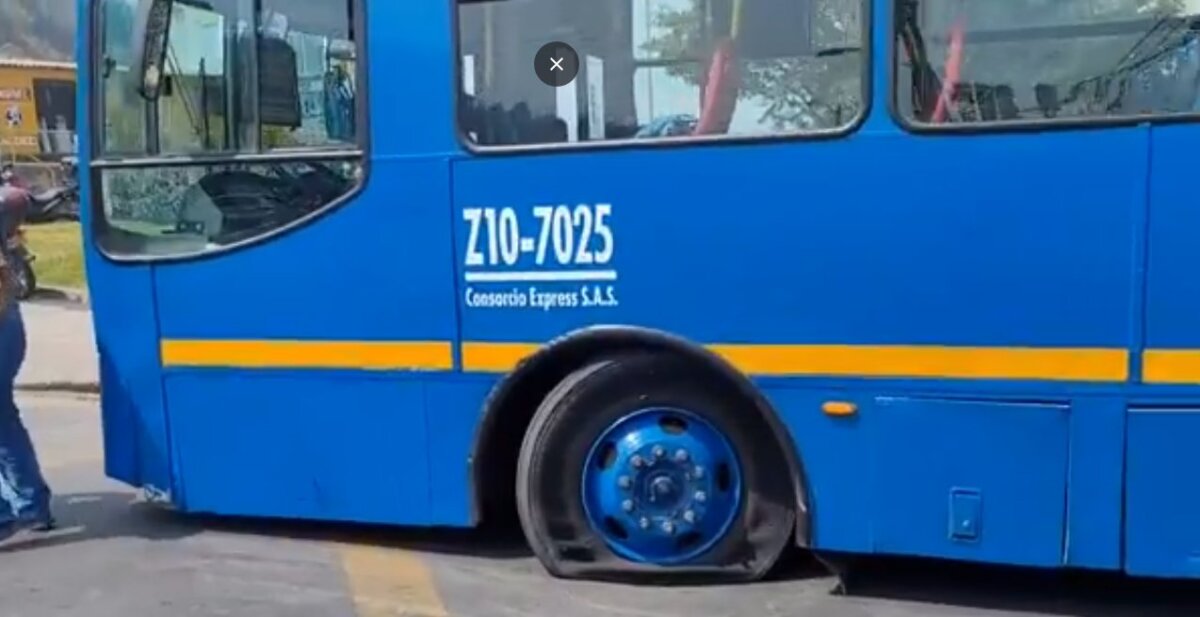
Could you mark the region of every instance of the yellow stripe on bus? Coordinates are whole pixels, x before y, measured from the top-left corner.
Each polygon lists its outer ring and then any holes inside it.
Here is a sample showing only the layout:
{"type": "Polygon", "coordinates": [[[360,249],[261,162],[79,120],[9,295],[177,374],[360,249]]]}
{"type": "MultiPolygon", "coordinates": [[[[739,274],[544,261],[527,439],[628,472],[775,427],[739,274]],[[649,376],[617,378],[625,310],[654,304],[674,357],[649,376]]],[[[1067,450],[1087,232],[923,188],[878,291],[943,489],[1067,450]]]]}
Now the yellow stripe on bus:
{"type": "Polygon", "coordinates": [[[462,347],[462,357],[463,369],[468,372],[501,373],[507,373],[514,369],[521,361],[537,352],[543,346],[538,344],[524,343],[501,343],[463,342],[462,347]]]}
{"type": "Polygon", "coordinates": [[[746,374],[769,376],[805,375],[917,378],[990,379],[1120,382],[1129,379],[1129,353],[1124,349],[909,346],[794,345],[716,345],[709,348],[746,374]]]}
{"type": "Polygon", "coordinates": [[[448,341],[417,342],[240,340],[164,340],[161,344],[162,364],[169,367],[353,369],[358,370],[393,371],[413,370],[424,371],[448,371],[454,368],[452,343],[448,341]]]}
{"type": "Polygon", "coordinates": [[[1200,350],[1178,350],[1152,349],[1144,352],[1143,357],[1143,382],[1151,384],[1200,384],[1200,350]]]}
{"type": "MultiPolygon", "coordinates": [[[[717,344],[707,347],[746,374],[757,376],[807,376],[1032,380],[1099,382],[1123,382],[1129,379],[1129,354],[1125,349],[835,345],[771,345],[717,344]]],[[[223,340],[163,340],[161,361],[168,367],[283,368],[449,371],[455,369],[452,341],[411,342],[223,340]]],[[[543,346],[537,343],[496,343],[469,341],[461,345],[463,371],[481,373],[506,373],[543,346]]],[[[1146,381],[1177,383],[1200,383],[1200,352],[1150,352],[1146,352],[1146,381]]]]}
{"type": "MultiPolygon", "coordinates": [[[[913,346],[819,345],[718,345],[707,347],[746,374],[758,376],[814,376],[1042,380],[1105,382],[1122,382],[1128,379],[1129,355],[1126,350],[1098,348],[1025,348],[913,346]]],[[[525,344],[469,342],[463,345],[463,367],[465,371],[499,373],[511,371],[523,358],[537,351],[539,344],[525,344]]]]}

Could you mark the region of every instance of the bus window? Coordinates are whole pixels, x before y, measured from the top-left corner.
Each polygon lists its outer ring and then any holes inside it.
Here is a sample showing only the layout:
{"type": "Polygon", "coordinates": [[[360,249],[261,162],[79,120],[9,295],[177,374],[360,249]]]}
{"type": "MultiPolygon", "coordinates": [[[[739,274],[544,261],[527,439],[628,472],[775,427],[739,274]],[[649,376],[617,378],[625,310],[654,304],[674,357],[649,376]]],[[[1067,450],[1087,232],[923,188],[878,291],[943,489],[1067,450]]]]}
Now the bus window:
{"type": "Polygon", "coordinates": [[[329,0],[263,0],[264,18],[261,26],[265,31],[264,40],[260,42],[260,92],[268,91],[267,86],[277,86],[282,93],[291,93],[298,85],[299,101],[295,111],[299,114],[299,124],[293,127],[286,122],[276,123],[265,136],[269,148],[294,147],[315,147],[357,143],[356,101],[357,97],[357,55],[353,29],[353,2],[329,0]],[[274,64],[292,68],[289,74],[269,70],[267,50],[270,42],[276,42],[274,64]]]}
{"type": "Polygon", "coordinates": [[[459,118],[461,132],[472,145],[493,146],[717,136],[746,137],[833,132],[851,127],[865,111],[865,9],[862,0],[514,0],[496,1],[459,0],[460,97],[459,118]],[[540,47],[552,42],[567,43],[577,52],[579,69],[576,79],[555,89],[539,80],[532,63],[540,47]]]}
{"type": "Polygon", "coordinates": [[[132,44],[136,0],[104,0],[100,21],[103,25],[97,33],[97,39],[103,50],[98,59],[99,74],[103,81],[101,106],[105,110],[102,131],[95,131],[106,153],[118,155],[128,153],[145,152],[147,144],[144,117],[145,103],[138,93],[133,67],[139,63],[134,59],[134,48],[132,44]]]}
{"type": "Polygon", "coordinates": [[[951,0],[897,0],[895,104],[902,120],[921,125],[960,125],[1085,120],[1190,113],[1200,109],[1200,40],[1197,35],[1200,0],[1014,0],[977,1],[951,0]]]}
{"type": "Polygon", "coordinates": [[[361,176],[357,100],[357,45],[355,40],[353,0],[213,0],[207,3],[173,2],[164,65],[164,83],[156,100],[148,101],[140,94],[131,45],[136,0],[105,0],[100,22],[102,95],[97,103],[105,123],[99,162],[104,223],[98,237],[100,246],[113,255],[166,256],[204,252],[263,236],[320,210],[357,188],[361,176]],[[238,154],[268,155],[302,152],[305,160],[247,165],[224,161],[238,154]],[[186,164],[189,157],[203,158],[202,164],[186,164]],[[177,160],[164,167],[163,157],[177,160]]]}

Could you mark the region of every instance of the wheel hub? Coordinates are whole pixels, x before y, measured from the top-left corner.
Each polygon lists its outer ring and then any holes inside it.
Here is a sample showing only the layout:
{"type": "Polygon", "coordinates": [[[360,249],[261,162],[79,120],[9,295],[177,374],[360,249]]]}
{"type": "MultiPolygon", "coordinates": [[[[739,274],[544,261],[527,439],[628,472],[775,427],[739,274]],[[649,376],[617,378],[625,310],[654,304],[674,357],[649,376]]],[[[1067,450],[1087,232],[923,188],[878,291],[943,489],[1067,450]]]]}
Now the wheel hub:
{"type": "Polygon", "coordinates": [[[678,488],[676,482],[669,477],[664,475],[656,478],[651,481],[651,488],[649,497],[650,503],[665,503],[678,497],[678,488]]]}
{"type": "Polygon", "coordinates": [[[633,413],[610,426],[593,445],[583,477],[583,500],[590,524],[619,555],[638,562],[662,564],[681,563],[695,559],[722,539],[736,518],[741,504],[740,468],[728,439],[709,423],[689,412],[651,409],[633,413]]]}

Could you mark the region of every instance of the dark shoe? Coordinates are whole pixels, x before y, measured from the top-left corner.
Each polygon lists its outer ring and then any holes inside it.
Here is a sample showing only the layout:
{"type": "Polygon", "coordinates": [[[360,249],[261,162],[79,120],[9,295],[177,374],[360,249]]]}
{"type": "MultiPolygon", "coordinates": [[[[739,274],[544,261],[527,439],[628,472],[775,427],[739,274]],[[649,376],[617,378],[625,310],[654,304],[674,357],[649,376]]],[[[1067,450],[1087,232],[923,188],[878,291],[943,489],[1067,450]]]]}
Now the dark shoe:
{"type": "Polygon", "coordinates": [[[57,528],[57,522],[51,514],[47,513],[43,515],[28,517],[21,517],[22,527],[38,533],[47,533],[53,531],[57,528]]]}

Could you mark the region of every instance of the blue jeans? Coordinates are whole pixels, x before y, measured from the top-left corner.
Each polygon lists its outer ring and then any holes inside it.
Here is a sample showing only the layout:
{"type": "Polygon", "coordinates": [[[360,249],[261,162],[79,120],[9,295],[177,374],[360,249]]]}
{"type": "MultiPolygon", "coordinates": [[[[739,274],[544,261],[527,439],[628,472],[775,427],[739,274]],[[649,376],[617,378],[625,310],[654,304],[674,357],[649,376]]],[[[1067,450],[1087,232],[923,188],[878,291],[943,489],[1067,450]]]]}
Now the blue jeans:
{"type": "Polygon", "coordinates": [[[24,523],[40,523],[49,520],[51,493],[43,477],[31,439],[21,419],[14,395],[16,378],[26,355],[26,334],[19,306],[15,303],[0,316],[0,528],[18,521],[24,523]]]}

